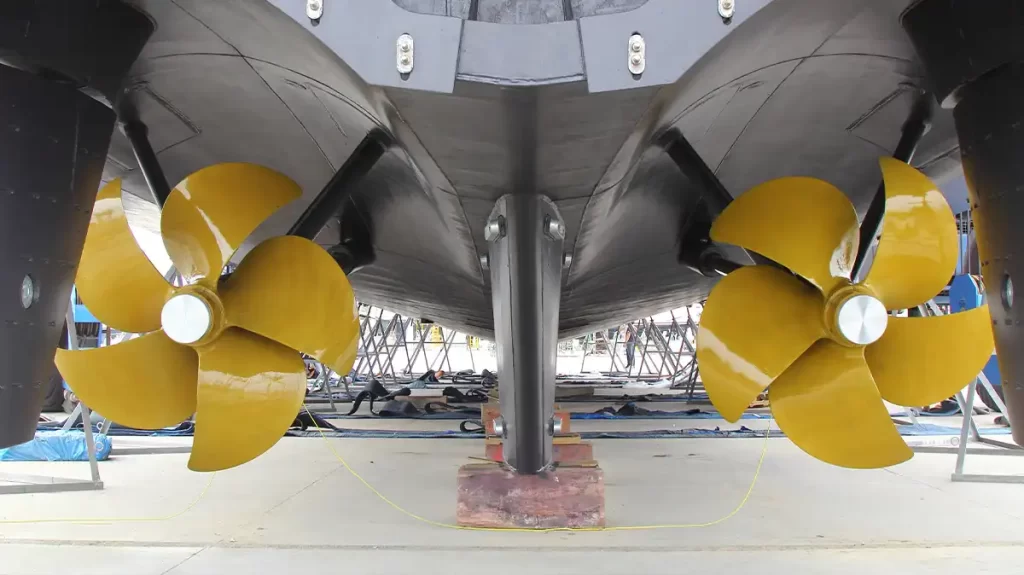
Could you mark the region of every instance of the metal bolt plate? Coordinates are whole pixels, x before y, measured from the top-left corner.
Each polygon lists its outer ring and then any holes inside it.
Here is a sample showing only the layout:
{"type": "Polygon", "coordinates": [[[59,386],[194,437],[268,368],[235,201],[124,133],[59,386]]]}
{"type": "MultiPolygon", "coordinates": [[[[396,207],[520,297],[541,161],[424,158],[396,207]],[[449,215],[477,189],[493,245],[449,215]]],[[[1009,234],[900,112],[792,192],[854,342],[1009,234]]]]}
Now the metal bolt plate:
{"type": "Polygon", "coordinates": [[[485,270],[489,270],[489,255],[487,254],[482,254],[479,259],[481,267],[485,270]]]}
{"type": "Polygon", "coordinates": [[[730,19],[733,17],[735,9],[735,0],[718,0],[718,9],[720,16],[724,19],[730,19]]]}
{"type": "Polygon", "coordinates": [[[408,34],[401,34],[396,41],[396,63],[397,71],[401,74],[409,74],[413,71],[414,65],[414,42],[412,37],[408,34]]]}
{"type": "Polygon", "coordinates": [[[627,62],[629,70],[633,75],[639,75],[644,72],[646,64],[646,45],[643,37],[639,34],[633,34],[629,39],[627,47],[627,62]]]}
{"type": "Polygon", "coordinates": [[[564,239],[565,231],[565,227],[562,222],[549,216],[545,216],[544,223],[544,232],[553,239],[560,240],[564,239]]]}
{"type": "Polygon", "coordinates": [[[485,239],[489,242],[493,242],[505,236],[505,221],[504,216],[499,215],[494,219],[488,222],[485,228],[485,239]]]}
{"type": "Polygon", "coordinates": [[[1014,301],[1014,289],[1013,282],[1009,274],[1006,274],[1003,281],[1002,292],[1002,298],[1004,306],[1007,310],[1012,308],[1014,301]]]}
{"type": "Polygon", "coordinates": [[[307,0],[306,5],[306,13],[307,17],[313,20],[318,20],[323,16],[324,2],[326,0],[307,0]]]}
{"type": "Polygon", "coordinates": [[[557,416],[553,416],[549,423],[549,433],[552,435],[556,435],[561,433],[563,429],[563,423],[561,418],[557,416]]]}
{"type": "Polygon", "coordinates": [[[565,253],[563,259],[563,267],[568,269],[571,265],[573,260],[573,255],[570,253],[565,253]]]}
{"type": "Polygon", "coordinates": [[[21,302],[24,309],[29,309],[34,302],[37,301],[38,297],[34,280],[30,275],[26,275],[23,279],[20,292],[21,302]]]}

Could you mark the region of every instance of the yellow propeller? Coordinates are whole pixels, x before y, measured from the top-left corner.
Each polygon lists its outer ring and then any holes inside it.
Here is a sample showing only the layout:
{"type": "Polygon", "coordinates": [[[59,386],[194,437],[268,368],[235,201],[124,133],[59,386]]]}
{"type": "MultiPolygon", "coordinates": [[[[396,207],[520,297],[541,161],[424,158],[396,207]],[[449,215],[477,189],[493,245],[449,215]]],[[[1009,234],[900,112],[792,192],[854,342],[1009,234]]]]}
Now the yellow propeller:
{"type": "Polygon", "coordinates": [[[174,267],[192,283],[178,288],[167,283],[134,241],[121,202],[121,181],[113,180],[98,193],[76,281],[81,299],[99,320],[116,329],[145,335],[114,346],[78,351],[58,350],[55,360],[60,373],[83,402],[113,420],[132,427],[154,429],[176,424],[195,413],[195,438],[188,468],[199,471],[223,470],[251,460],[273,446],[289,427],[302,405],[306,388],[305,368],[299,352],[312,356],[340,373],[348,373],[355,360],[359,326],[351,286],[338,264],[321,247],[303,238],[287,236],[265,240],[245,256],[231,277],[219,281],[220,272],[248,235],[266,218],[302,193],[293,181],[272,170],[252,164],[232,163],[207,167],[189,176],[171,192],[161,214],[161,233],[174,267]]]}
{"type": "Polygon", "coordinates": [[[859,240],[855,208],[841,191],[825,182],[810,178],[782,178],[757,186],[733,201],[711,226],[712,240],[737,245],[777,261],[807,282],[772,266],[742,267],[723,278],[712,291],[705,306],[697,339],[697,357],[709,398],[727,420],[736,421],[758,394],[768,387],[771,410],[781,429],[805,452],[828,463],[851,468],[877,468],[899,463],[913,456],[891,422],[881,400],[913,408],[945,400],[971,382],[989,359],[994,345],[987,306],[947,316],[920,318],[891,317],[887,311],[914,307],[927,301],[945,287],[955,271],[958,247],[954,215],[939,190],[927,177],[903,162],[890,158],[881,158],[886,204],[881,237],[871,268],[863,282],[853,284],[850,275],[859,240]]]}

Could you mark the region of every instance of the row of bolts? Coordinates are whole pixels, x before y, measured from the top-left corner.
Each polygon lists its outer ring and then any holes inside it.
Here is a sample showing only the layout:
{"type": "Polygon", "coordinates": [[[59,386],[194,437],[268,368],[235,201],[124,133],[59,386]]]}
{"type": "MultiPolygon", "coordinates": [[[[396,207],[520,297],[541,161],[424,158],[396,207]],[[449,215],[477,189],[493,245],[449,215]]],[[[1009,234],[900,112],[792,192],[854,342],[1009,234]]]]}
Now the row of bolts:
{"type": "MultiPolygon", "coordinates": [[[[411,73],[414,65],[413,55],[414,46],[412,37],[405,32],[397,39],[397,58],[396,67],[400,74],[407,75],[411,73]]],[[[643,37],[638,33],[634,33],[629,40],[629,55],[628,66],[631,73],[635,76],[642,74],[645,67],[645,43],[643,37]]],[[[306,9],[307,18],[317,24],[323,15],[325,0],[307,0],[306,9]]],[[[731,20],[735,10],[735,0],[717,0],[719,15],[725,20],[731,20]]]]}

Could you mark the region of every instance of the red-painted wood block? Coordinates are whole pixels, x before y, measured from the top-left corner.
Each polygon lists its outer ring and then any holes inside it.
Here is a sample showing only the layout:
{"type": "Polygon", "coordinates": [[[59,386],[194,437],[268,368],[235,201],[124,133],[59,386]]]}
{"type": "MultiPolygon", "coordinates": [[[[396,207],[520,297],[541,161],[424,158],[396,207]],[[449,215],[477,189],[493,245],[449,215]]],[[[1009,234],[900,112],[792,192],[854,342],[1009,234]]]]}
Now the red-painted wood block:
{"type": "Polygon", "coordinates": [[[494,435],[493,422],[500,414],[500,409],[498,403],[489,403],[481,406],[481,416],[483,425],[485,429],[485,433],[488,435],[494,435]]]}
{"type": "Polygon", "coordinates": [[[570,433],[571,429],[570,424],[571,419],[570,412],[566,411],[560,411],[556,410],[554,414],[555,417],[561,419],[562,427],[559,433],[570,433]]]}
{"type": "Polygon", "coordinates": [[[461,467],[458,474],[457,519],[460,525],[481,527],[514,528],[602,527],[605,523],[605,505],[603,471],[597,467],[558,467],[553,471],[535,475],[523,475],[497,464],[469,464],[461,467]]]}

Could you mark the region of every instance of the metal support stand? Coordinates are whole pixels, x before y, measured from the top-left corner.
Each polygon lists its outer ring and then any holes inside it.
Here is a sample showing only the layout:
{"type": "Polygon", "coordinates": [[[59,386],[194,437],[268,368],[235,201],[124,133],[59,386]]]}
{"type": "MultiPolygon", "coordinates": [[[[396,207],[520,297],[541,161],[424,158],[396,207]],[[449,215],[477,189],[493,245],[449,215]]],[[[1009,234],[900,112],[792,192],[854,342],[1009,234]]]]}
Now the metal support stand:
{"type": "Polygon", "coordinates": [[[966,400],[961,392],[956,394],[956,398],[964,417],[960,432],[958,445],[954,447],[922,446],[913,447],[914,453],[957,453],[954,471],[951,475],[951,481],[958,482],[1002,483],[1024,483],[1024,475],[972,474],[963,472],[967,455],[1024,456],[1024,449],[1016,445],[984,437],[980,433],[973,419],[973,407],[977,395],[976,386],[980,382],[976,380],[968,386],[966,400]],[[971,442],[981,443],[993,447],[968,447],[971,442]]]}
{"type": "MultiPolygon", "coordinates": [[[[14,483],[12,485],[0,485],[0,494],[13,494],[94,490],[103,490],[103,483],[100,476],[96,454],[96,449],[90,419],[91,413],[88,407],[80,401],[75,411],[69,419],[76,418],[75,412],[82,415],[87,454],[91,476],[89,480],[81,480],[44,476],[7,474],[0,472],[0,482],[14,483]]],[[[78,349],[78,344],[73,313],[74,301],[70,301],[66,317],[68,329],[68,348],[73,351],[78,349]]],[[[68,429],[67,423],[63,429],[68,429]]]]}
{"type": "MultiPolygon", "coordinates": [[[[931,124],[932,105],[931,96],[923,92],[918,97],[907,119],[902,128],[901,137],[891,156],[909,165],[921,139],[930,128],[931,124]]],[[[881,231],[881,225],[885,207],[884,183],[879,186],[860,227],[859,249],[852,270],[852,278],[858,278],[866,257],[876,241],[881,231]]]]}
{"type": "Polygon", "coordinates": [[[416,348],[413,353],[411,358],[408,359],[407,366],[403,373],[408,374],[413,373],[415,363],[419,358],[422,353],[425,357],[424,349],[430,329],[424,326],[419,326],[418,331],[419,337],[416,348]]]}
{"type": "MultiPolygon", "coordinates": [[[[337,409],[333,396],[333,392],[330,388],[330,383],[332,372],[332,370],[325,365],[321,364],[323,380],[323,387],[327,394],[328,399],[331,411],[336,411],[337,409]]],[[[344,375],[339,381],[344,381],[344,375]]]]}
{"type": "Polygon", "coordinates": [[[137,119],[131,119],[122,123],[122,131],[129,141],[148,187],[157,206],[162,209],[168,197],[171,190],[156,155],[148,139],[148,129],[146,125],[137,119]]]}
{"type": "Polygon", "coordinates": [[[370,374],[377,374],[383,376],[383,362],[380,357],[379,346],[380,340],[377,339],[377,335],[381,328],[384,310],[380,308],[376,318],[371,317],[370,312],[371,310],[367,312],[367,316],[361,322],[360,336],[363,350],[363,354],[355,368],[357,372],[362,372],[364,360],[366,363],[366,372],[370,374]]]}
{"type": "Polygon", "coordinates": [[[958,394],[958,401],[962,402],[961,407],[964,414],[964,423],[961,428],[960,439],[957,454],[957,459],[954,472],[951,476],[951,480],[955,482],[1015,483],[1024,483],[1024,475],[968,474],[963,473],[964,466],[968,449],[968,430],[972,432],[974,441],[999,448],[994,450],[990,449],[984,449],[970,450],[976,454],[991,454],[1024,456],[1024,448],[1008,443],[982,437],[973,421],[973,408],[976,395],[976,381],[968,386],[967,400],[963,402],[962,394],[958,394]]]}
{"type": "Polygon", "coordinates": [[[565,227],[556,206],[547,197],[532,195],[507,195],[498,200],[488,219],[485,235],[489,245],[490,276],[496,340],[498,348],[499,393],[501,405],[501,423],[505,461],[519,473],[532,474],[544,470],[552,462],[552,445],[558,325],[561,285],[562,249],[565,227]]]}
{"type": "MultiPolygon", "coordinates": [[[[933,446],[912,446],[914,453],[957,453],[957,459],[951,480],[955,482],[1016,483],[1024,483],[1024,475],[967,474],[963,473],[967,454],[989,455],[1024,456],[1024,449],[1016,445],[988,438],[982,436],[974,419],[974,407],[977,385],[981,384],[995,401],[1002,414],[1006,415],[1005,406],[1000,400],[984,372],[980,372],[977,378],[968,385],[966,400],[962,391],[957,393],[955,397],[963,416],[963,420],[958,442],[955,447],[933,446]],[[999,449],[968,447],[970,441],[991,446],[999,449]]],[[[923,315],[940,316],[943,312],[933,299],[920,306],[923,315]]],[[[914,424],[918,423],[914,409],[910,411],[911,419],[914,424]]]]}
{"type": "Polygon", "coordinates": [[[290,229],[289,234],[313,240],[330,220],[338,215],[345,201],[349,199],[354,188],[366,175],[387,151],[390,145],[388,137],[381,132],[375,130],[367,134],[346,161],[290,229]]]}
{"type": "Polygon", "coordinates": [[[460,332],[433,324],[420,326],[412,319],[393,313],[390,318],[385,317],[385,310],[364,304],[357,304],[360,329],[359,348],[353,370],[354,374],[386,380],[401,381],[405,376],[418,375],[430,370],[454,371],[450,355],[454,348],[465,345],[473,362],[472,351],[468,341],[455,341],[460,332]],[[427,345],[438,345],[438,351],[431,357],[427,345]],[[429,341],[435,329],[439,337],[439,341],[429,341]]]}
{"type": "Polygon", "coordinates": [[[436,365],[439,370],[444,368],[446,362],[448,366],[447,370],[451,371],[452,369],[449,357],[449,353],[456,334],[455,330],[450,329],[447,335],[445,334],[443,328],[439,327],[439,332],[441,336],[441,348],[435,356],[434,360],[430,363],[431,367],[436,365]]]}

